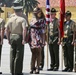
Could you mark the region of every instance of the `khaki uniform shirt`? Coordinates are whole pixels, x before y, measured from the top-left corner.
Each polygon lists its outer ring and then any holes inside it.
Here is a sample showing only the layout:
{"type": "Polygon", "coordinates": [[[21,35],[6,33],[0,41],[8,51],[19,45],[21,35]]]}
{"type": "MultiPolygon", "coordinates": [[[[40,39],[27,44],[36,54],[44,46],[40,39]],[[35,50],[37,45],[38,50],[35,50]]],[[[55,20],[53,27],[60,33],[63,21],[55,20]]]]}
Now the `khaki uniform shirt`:
{"type": "MultiPolygon", "coordinates": [[[[28,28],[29,25],[28,20],[26,15],[22,13],[21,17],[23,17],[26,21],[26,25],[28,28]]],[[[15,16],[15,13],[13,13],[10,17],[10,18],[15,16]]]]}
{"type": "Polygon", "coordinates": [[[51,43],[55,42],[58,38],[58,35],[59,31],[58,33],[59,22],[57,18],[55,18],[49,25],[49,32],[48,30],[49,34],[49,43],[51,43]]]}
{"type": "Polygon", "coordinates": [[[27,28],[29,25],[29,23],[26,15],[24,14],[22,14],[22,17],[26,19],[27,23],[27,28]]]}
{"type": "Polygon", "coordinates": [[[57,32],[58,32],[59,22],[57,18],[55,18],[49,25],[49,35],[52,36],[57,32]]]}
{"type": "Polygon", "coordinates": [[[75,24],[74,31],[76,31],[76,21],[75,24]]]}
{"type": "Polygon", "coordinates": [[[19,16],[15,15],[16,16],[11,17],[7,23],[6,23],[5,27],[9,29],[12,35],[13,34],[18,34],[22,35],[23,29],[23,28],[27,27],[27,21],[23,18],[19,16]]]}
{"type": "Polygon", "coordinates": [[[72,35],[75,30],[75,22],[71,20],[69,21],[65,21],[64,26],[64,38],[69,37],[67,36],[72,35]]]}

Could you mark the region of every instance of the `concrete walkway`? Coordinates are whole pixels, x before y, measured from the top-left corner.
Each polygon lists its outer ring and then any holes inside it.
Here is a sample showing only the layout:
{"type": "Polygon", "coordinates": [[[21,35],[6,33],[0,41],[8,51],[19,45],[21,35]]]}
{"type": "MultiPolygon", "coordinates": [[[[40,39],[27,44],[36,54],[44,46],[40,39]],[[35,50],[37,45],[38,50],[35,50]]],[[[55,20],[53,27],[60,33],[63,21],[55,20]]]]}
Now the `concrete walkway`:
{"type": "MultiPolygon", "coordinates": [[[[4,42],[2,50],[2,56],[1,67],[3,74],[1,75],[11,75],[10,72],[10,45],[9,45],[7,40],[4,40],[4,42]]],[[[25,47],[24,58],[23,71],[24,75],[31,75],[29,74],[30,70],[30,64],[31,56],[31,52],[28,44],[26,44],[25,47]]],[[[39,75],[76,75],[76,73],[72,72],[68,73],[70,72],[62,72],[61,73],[60,68],[59,66],[59,71],[56,72],[52,71],[48,72],[47,70],[47,48],[45,45],[45,65],[43,71],[41,71],[39,75]]],[[[50,66],[50,59],[49,61],[50,57],[48,55],[48,63],[49,65],[48,66],[50,66]]],[[[34,73],[33,75],[35,75],[34,73]]],[[[49,54],[49,53],[48,52],[48,54],[49,54]]],[[[49,68],[50,67],[48,67],[48,68],[49,68]]],[[[63,68],[64,68],[64,67],[63,66],[63,68]]]]}

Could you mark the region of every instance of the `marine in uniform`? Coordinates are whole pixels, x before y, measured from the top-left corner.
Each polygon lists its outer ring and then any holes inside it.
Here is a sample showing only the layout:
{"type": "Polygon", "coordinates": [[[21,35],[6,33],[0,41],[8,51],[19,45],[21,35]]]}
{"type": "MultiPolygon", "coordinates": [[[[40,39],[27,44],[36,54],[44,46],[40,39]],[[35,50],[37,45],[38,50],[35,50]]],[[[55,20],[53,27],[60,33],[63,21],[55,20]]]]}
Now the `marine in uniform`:
{"type": "MultiPolygon", "coordinates": [[[[2,47],[4,34],[5,25],[5,21],[1,18],[1,13],[5,12],[0,8],[0,68],[1,66],[1,57],[2,47]]],[[[0,72],[1,75],[3,73],[1,72],[0,72]]]]}
{"type": "Polygon", "coordinates": [[[74,63],[74,72],[76,72],[76,23],[75,21],[75,25],[74,32],[75,30],[74,34],[75,36],[74,45],[74,49],[75,53],[74,58],[75,62],[74,63]]]}
{"type": "Polygon", "coordinates": [[[65,69],[62,71],[72,72],[73,70],[73,65],[74,63],[73,64],[74,58],[74,42],[75,38],[74,33],[75,28],[74,30],[75,26],[75,22],[72,20],[71,19],[72,14],[71,13],[70,11],[67,11],[65,14],[66,21],[64,23],[64,31],[63,44],[64,58],[65,69]]]}
{"type": "Polygon", "coordinates": [[[26,19],[25,19],[22,17],[21,16],[22,8],[24,7],[20,6],[16,6],[14,5],[13,7],[15,14],[14,16],[10,18],[8,22],[7,22],[5,26],[6,28],[6,34],[8,41],[11,46],[10,53],[10,67],[12,75],[23,75],[22,71],[23,67],[23,63],[24,51],[24,47],[26,34],[27,29],[26,31],[27,23],[26,19]]]}
{"type": "Polygon", "coordinates": [[[49,25],[49,46],[50,58],[51,64],[50,65],[50,69],[47,70],[49,71],[57,71],[59,67],[59,50],[60,36],[59,25],[59,21],[56,17],[56,12],[58,11],[54,8],[52,8],[51,11],[51,17],[50,21],[51,21],[49,25]]]}
{"type": "MultiPolygon", "coordinates": [[[[23,12],[23,10],[21,10],[21,15],[20,16],[26,19],[26,20],[28,24],[26,25],[29,25],[29,23],[27,17],[23,12]]],[[[13,2],[13,5],[15,5],[15,7],[20,6],[22,5],[20,4],[17,0],[13,2]]],[[[15,14],[14,12],[11,16],[10,14],[10,18],[15,16],[15,14]]],[[[27,26],[27,27],[28,27],[29,26],[27,26]]]]}
{"type": "Polygon", "coordinates": [[[76,26],[75,29],[75,39],[74,43],[75,49],[75,61],[74,66],[74,70],[76,73],[76,26]]]}

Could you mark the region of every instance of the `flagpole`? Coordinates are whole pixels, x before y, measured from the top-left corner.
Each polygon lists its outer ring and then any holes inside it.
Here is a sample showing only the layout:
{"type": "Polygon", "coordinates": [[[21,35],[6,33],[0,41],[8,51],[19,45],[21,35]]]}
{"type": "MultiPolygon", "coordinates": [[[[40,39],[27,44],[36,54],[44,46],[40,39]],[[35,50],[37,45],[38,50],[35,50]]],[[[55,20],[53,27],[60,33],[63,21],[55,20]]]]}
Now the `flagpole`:
{"type": "Polygon", "coordinates": [[[75,39],[74,46],[74,72],[76,72],[76,41],[75,39]]]}
{"type": "MultiPolygon", "coordinates": [[[[64,20],[65,10],[65,0],[60,0],[60,32],[61,40],[63,38],[64,34],[64,26],[63,28],[64,24],[64,20]]],[[[62,72],[63,66],[63,46],[62,48],[63,44],[62,46],[61,44],[60,55],[61,59],[60,57],[61,70],[62,72]]]]}
{"type": "Polygon", "coordinates": [[[60,46],[60,71],[64,70],[63,69],[63,52],[62,43],[60,46]]]}
{"type": "Polygon", "coordinates": [[[48,24],[47,26],[47,70],[48,68],[48,24]]]}
{"type": "Polygon", "coordinates": [[[49,38],[48,33],[48,28],[50,21],[50,4],[49,0],[46,0],[46,19],[47,31],[47,38],[46,36],[47,40],[47,70],[48,68],[48,42],[49,44],[48,40],[48,36],[49,38]]]}
{"type": "Polygon", "coordinates": [[[74,56],[73,54],[74,60],[73,59],[74,62],[74,72],[76,72],[76,31],[74,29],[73,39],[74,37],[74,56]]]}

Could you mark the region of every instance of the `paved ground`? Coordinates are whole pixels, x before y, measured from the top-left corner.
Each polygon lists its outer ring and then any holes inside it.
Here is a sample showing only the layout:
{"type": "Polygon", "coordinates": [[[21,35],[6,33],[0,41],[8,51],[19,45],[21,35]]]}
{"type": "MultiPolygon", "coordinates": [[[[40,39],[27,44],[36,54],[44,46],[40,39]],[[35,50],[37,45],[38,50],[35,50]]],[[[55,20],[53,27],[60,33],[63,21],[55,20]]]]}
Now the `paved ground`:
{"type": "MultiPolygon", "coordinates": [[[[3,49],[2,49],[2,61],[1,64],[2,64],[2,72],[3,72],[3,75],[12,75],[10,74],[10,65],[9,64],[10,64],[9,58],[10,59],[10,45],[9,46],[7,40],[4,40],[4,45],[3,45],[3,49]]],[[[24,73],[24,75],[30,75],[29,72],[30,70],[31,51],[30,51],[29,45],[27,44],[25,45],[25,52],[24,52],[24,65],[23,65],[23,73],[24,73]]],[[[41,74],[38,75],[76,75],[76,73],[73,72],[67,73],[66,72],[62,72],[60,70],[61,69],[61,64],[60,64],[59,71],[58,72],[54,72],[54,71],[48,72],[48,71],[46,71],[47,70],[47,47],[45,47],[45,65],[43,71],[41,71],[41,74]]],[[[51,58],[48,56],[48,64],[49,64],[48,66],[50,65],[50,60],[49,59],[51,58]]],[[[61,49],[61,48],[60,48],[61,49]]],[[[61,59],[62,59],[62,58],[61,59]]],[[[48,68],[49,68],[49,67],[48,68]]],[[[35,74],[34,75],[35,75],[35,74]]]]}

